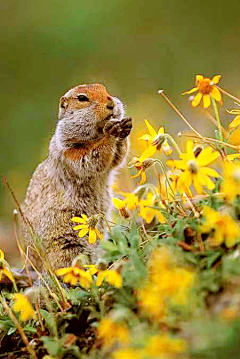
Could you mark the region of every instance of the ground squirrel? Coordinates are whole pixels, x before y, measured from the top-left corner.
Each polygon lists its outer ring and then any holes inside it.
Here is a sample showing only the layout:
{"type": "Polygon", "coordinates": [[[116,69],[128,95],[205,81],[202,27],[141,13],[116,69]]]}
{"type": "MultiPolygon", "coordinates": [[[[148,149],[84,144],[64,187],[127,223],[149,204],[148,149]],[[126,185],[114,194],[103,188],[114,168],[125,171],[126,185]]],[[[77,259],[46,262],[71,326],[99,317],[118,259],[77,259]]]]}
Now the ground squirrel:
{"type": "MultiPolygon", "coordinates": [[[[118,98],[111,96],[103,85],[99,84],[78,85],[70,90],[60,99],[58,121],[55,132],[50,142],[48,158],[38,166],[34,173],[30,182],[22,209],[24,214],[31,224],[41,243],[42,247],[54,269],[70,266],[74,258],[82,252],[94,256],[96,246],[88,244],[87,238],[79,238],[77,232],[73,230],[72,217],[85,214],[89,217],[101,213],[108,217],[111,206],[111,188],[114,172],[123,164],[128,148],[128,136],[132,127],[132,120],[124,117],[124,111],[122,103],[118,98]]],[[[33,240],[26,228],[24,230],[25,241],[29,256],[37,268],[41,270],[41,261],[33,249],[33,240]]],[[[104,231],[104,223],[100,223],[100,229],[104,231]]]]}

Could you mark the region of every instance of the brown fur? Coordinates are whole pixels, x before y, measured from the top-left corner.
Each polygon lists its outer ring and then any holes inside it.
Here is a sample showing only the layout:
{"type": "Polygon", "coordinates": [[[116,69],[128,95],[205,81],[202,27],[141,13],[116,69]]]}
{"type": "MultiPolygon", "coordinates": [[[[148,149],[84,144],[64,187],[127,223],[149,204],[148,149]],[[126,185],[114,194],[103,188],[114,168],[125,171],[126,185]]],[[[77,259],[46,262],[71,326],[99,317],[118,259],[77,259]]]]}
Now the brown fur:
{"type": "MultiPolygon", "coordinates": [[[[98,256],[97,245],[89,245],[87,237],[79,238],[70,219],[74,216],[80,216],[84,213],[89,217],[96,214],[102,214],[109,217],[111,204],[111,185],[117,168],[121,167],[127,154],[128,144],[127,137],[131,129],[131,119],[124,119],[124,113],[121,101],[111,96],[101,84],[78,85],[61,97],[59,107],[59,119],[55,133],[50,143],[48,158],[38,166],[31,179],[23,206],[24,213],[32,225],[37,236],[42,250],[48,258],[54,269],[71,265],[73,259],[79,254],[83,252],[89,255],[92,261],[96,261],[98,256]],[[87,96],[87,100],[81,101],[77,98],[81,94],[87,96]]],[[[38,269],[42,270],[42,262],[34,249],[35,244],[34,239],[30,236],[26,227],[24,227],[25,242],[31,259],[38,269]]],[[[99,226],[100,231],[104,232],[104,224],[102,220],[99,226]]]]}

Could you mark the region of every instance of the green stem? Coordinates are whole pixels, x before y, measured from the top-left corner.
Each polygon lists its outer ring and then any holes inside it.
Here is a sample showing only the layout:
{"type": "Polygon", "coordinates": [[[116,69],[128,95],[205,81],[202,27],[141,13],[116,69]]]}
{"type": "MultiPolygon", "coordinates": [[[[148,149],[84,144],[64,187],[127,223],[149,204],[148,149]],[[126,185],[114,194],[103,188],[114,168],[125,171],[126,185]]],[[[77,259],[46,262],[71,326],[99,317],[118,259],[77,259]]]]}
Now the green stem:
{"type": "Polygon", "coordinates": [[[164,134],[163,136],[170,141],[180,156],[182,153],[179,147],[176,142],[170,134],[164,134]]]}
{"type": "MultiPolygon", "coordinates": [[[[159,160],[156,159],[155,162],[156,163],[160,166],[162,172],[165,177],[167,183],[171,191],[174,198],[175,198],[175,194],[171,186],[171,184],[168,177],[165,169],[163,163],[159,160]]],[[[166,189],[166,193],[168,193],[167,191],[166,189]]]]}
{"type": "Polygon", "coordinates": [[[218,125],[219,137],[222,142],[224,142],[222,131],[220,118],[218,109],[215,99],[214,100],[211,96],[211,99],[213,106],[217,122],[218,125]]]}

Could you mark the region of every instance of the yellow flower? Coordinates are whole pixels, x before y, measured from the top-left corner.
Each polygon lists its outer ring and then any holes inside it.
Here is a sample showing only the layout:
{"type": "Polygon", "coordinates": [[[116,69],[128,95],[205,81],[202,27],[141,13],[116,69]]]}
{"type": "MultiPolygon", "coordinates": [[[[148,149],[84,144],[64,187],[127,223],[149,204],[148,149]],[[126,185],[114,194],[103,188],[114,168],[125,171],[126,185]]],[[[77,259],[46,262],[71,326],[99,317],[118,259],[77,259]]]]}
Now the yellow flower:
{"type": "Polygon", "coordinates": [[[234,221],[230,215],[216,211],[210,207],[205,206],[203,211],[203,215],[206,219],[200,228],[202,233],[214,232],[210,236],[209,242],[211,246],[218,246],[224,243],[229,248],[234,246],[239,241],[240,235],[240,229],[238,224],[234,221]]]}
{"type": "Polygon", "coordinates": [[[183,93],[184,95],[187,94],[191,94],[197,91],[199,91],[197,95],[196,94],[192,102],[192,106],[194,107],[198,106],[202,99],[203,99],[203,106],[204,108],[208,108],[211,104],[211,98],[215,99],[216,101],[221,102],[221,94],[219,90],[216,86],[216,84],[220,82],[221,75],[217,75],[212,78],[213,79],[203,77],[202,75],[197,75],[196,78],[196,87],[188,91],[183,93]]]}
{"type": "Polygon", "coordinates": [[[9,267],[8,263],[5,261],[4,257],[4,253],[0,248],[0,281],[2,280],[2,276],[3,274],[9,278],[13,283],[14,281],[14,280],[13,276],[11,272],[7,267],[9,267]]]}
{"type": "Polygon", "coordinates": [[[204,148],[196,158],[193,146],[193,141],[187,141],[187,145],[186,148],[187,152],[180,155],[181,160],[171,160],[166,162],[170,166],[183,170],[182,174],[180,174],[178,181],[179,188],[183,185],[189,188],[193,184],[195,188],[198,193],[203,193],[203,186],[205,186],[210,190],[214,190],[215,186],[214,182],[209,178],[209,176],[217,178],[220,175],[215,170],[206,166],[216,160],[220,155],[218,151],[213,152],[213,148],[209,147],[204,148]]]}
{"type": "Polygon", "coordinates": [[[92,282],[92,278],[91,271],[86,271],[80,268],[75,266],[76,267],[70,267],[57,269],[56,271],[56,275],[59,276],[63,276],[63,281],[66,283],[70,283],[71,285],[75,285],[79,282],[82,287],[86,289],[90,288],[92,282]]]}
{"type": "Polygon", "coordinates": [[[178,193],[177,192],[182,196],[184,202],[186,199],[186,197],[191,198],[193,197],[191,190],[186,185],[186,184],[181,181],[179,181],[179,178],[181,174],[180,170],[179,172],[175,172],[169,176],[171,187],[174,193],[178,193]]]}
{"type": "Polygon", "coordinates": [[[239,146],[240,144],[240,126],[238,126],[238,127],[234,129],[235,130],[231,132],[228,138],[228,143],[235,146],[239,146]]]}
{"type": "Polygon", "coordinates": [[[122,217],[127,218],[129,218],[131,215],[127,208],[125,204],[125,201],[122,200],[118,198],[113,198],[112,201],[114,205],[119,211],[122,216],[122,217]]]}
{"type": "Polygon", "coordinates": [[[141,309],[143,313],[150,317],[154,320],[163,321],[164,319],[167,315],[168,308],[165,302],[165,299],[159,291],[157,286],[152,283],[150,283],[150,279],[146,284],[145,286],[138,290],[137,295],[138,300],[138,304],[141,309]]]}
{"type": "Polygon", "coordinates": [[[82,223],[72,228],[75,230],[80,230],[78,234],[78,235],[81,239],[83,237],[88,233],[89,235],[89,242],[90,244],[94,244],[96,242],[97,238],[101,239],[103,238],[102,233],[98,230],[96,226],[98,222],[98,216],[93,216],[89,218],[84,214],[82,214],[82,218],[80,217],[73,217],[72,220],[73,222],[82,223]]]}
{"type": "Polygon", "coordinates": [[[115,286],[117,288],[121,288],[122,286],[122,278],[120,274],[115,270],[102,270],[104,271],[99,271],[97,278],[96,285],[100,287],[104,279],[106,280],[108,284],[115,286]]]}
{"type": "Polygon", "coordinates": [[[189,294],[189,290],[191,287],[195,278],[195,274],[187,269],[177,266],[175,259],[170,251],[166,247],[162,247],[153,252],[148,266],[149,276],[143,287],[138,290],[137,295],[139,305],[143,312],[154,320],[163,321],[167,315],[171,304],[172,305],[185,306],[188,302],[189,294]]]}
{"type": "Polygon", "coordinates": [[[153,358],[160,359],[158,358],[171,359],[178,358],[180,354],[181,354],[187,350],[187,344],[184,340],[177,338],[172,337],[166,333],[154,335],[149,338],[147,343],[141,348],[133,348],[119,349],[113,352],[113,357],[116,359],[155,359],[153,358]]]}
{"type": "Polygon", "coordinates": [[[139,202],[139,198],[133,193],[128,193],[120,191],[119,194],[121,194],[125,197],[123,200],[115,197],[115,198],[112,199],[112,201],[114,205],[119,211],[121,215],[125,218],[129,218],[131,215],[129,211],[130,210],[136,210],[138,206],[139,202]]]}
{"type": "Polygon", "coordinates": [[[98,328],[98,338],[102,339],[103,344],[106,348],[110,349],[114,344],[119,343],[122,345],[126,345],[129,343],[130,339],[130,333],[128,327],[123,323],[119,323],[115,322],[110,318],[105,318],[101,320],[101,321],[98,328]]]}
{"type": "Polygon", "coordinates": [[[234,128],[240,125],[240,109],[233,109],[235,110],[231,110],[227,112],[231,114],[237,115],[229,125],[230,128],[234,128]]]}
{"type": "Polygon", "coordinates": [[[148,142],[149,147],[145,150],[141,156],[142,161],[143,161],[155,154],[157,150],[161,151],[162,150],[166,155],[170,155],[172,152],[172,150],[168,143],[168,142],[164,137],[164,127],[162,127],[156,132],[155,130],[147,120],[145,120],[145,122],[149,132],[149,134],[145,134],[138,139],[143,140],[144,140],[148,142]]]}
{"type": "Polygon", "coordinates": [[[138,196],[133,193],[124,192],[122,191],[117,192],[125,198],[119,202],[115,201],[117,202],[113,201],[115,207],[119,209],[119,205],[121,207],[123,203],[129,210],[133,210],[136,209],[139,204],[139,200],[138,196]]]}
{"type": "Polygon", "coordinates": [[[83,267],[87,269],[87,271],[91,276],[95,274],[99,271],[98,267],[95,265],[83,265],[83,267]]]}
{"type": "Polygon", "coordinates": [[[120,349],[113,352],[113,357],[116,359],[144,359],[144,358],[142,350],[138,349],[129,348],[127,349],[120,349]]]}
{"type": "Polygon", "coordinates": [[[20,320],[23,321],[27,321],[28,319],[35,318],[35,313],[33,308],[27,297],[25,295],[18,293],[16,294],[14,294],[13,297],[15,301],[12,308],[15,312],[20,312],[20,320]]]}
{"type": "Polygon", "coordinates": [[[164,334],[160,334],[152,336],[149,341],[144,350],[145,354],[145,357],[150,358],[159,358],[170,359],[177,358],[179,355],[187,350],[187,345],[185,341],[181,339],[172,337],[167,334],[168,333],[162,333],[164,334]]]}
{"type": "MultiPolygon", "coordinates": [[[[159,222],[164,223],[165,221],[165,219],[163,215],[159,210],[152,208],[148,207],[151,206],[155,206],[155,197],[152,193],[148,193],[146,199],[142,199],[139,204],[140,204],[140,207],[139,216],[143,218],[146,222],[147,223],[151,223],[155,215],[156,215],[157,218],[159,222]]],[[[160,204],[159,207],[164,208],[162,204],[160,204]]]]}
{"type": "Polygon", "coordinates": [[[117,209],[123,209],[125,206],[125,201],[122,200],[118,198],[113,198],[112,201],[114,205],[117,209]]]}
{"type": "Polygon", "coordinates": [[[232,201],[236,198],[236,196],[240,195],[240,165],[236,165],[232,163],[227,162],[225,165],[224,176],[224,180],[221,185],[220,190],[222,193],[223,191],[224,196],[227,200],[231,202],[232,201]]]}
{"type": "Polygon", "coordinates": [[[226,156],[227,160],[230,161],[235,161],[233,160],[238,159],[239,161],[240,157],[240,153],[235,153],[227,155],[226,156]]]}
{"type": "Polygon", "coordinates": [[[129,168],[134,167],[138,170],[137,175],[136,173],[133,177],[132,175],[131,178],[135,178],[141,175],[141,178],[140,185],[146,182],[146,169],[151,166],[154,160],[149,158],[144,158],[143,156],[145,153],[144,151],[143,155],[140,158],[136,157],[135,156],[129,164],[129,168]]]}

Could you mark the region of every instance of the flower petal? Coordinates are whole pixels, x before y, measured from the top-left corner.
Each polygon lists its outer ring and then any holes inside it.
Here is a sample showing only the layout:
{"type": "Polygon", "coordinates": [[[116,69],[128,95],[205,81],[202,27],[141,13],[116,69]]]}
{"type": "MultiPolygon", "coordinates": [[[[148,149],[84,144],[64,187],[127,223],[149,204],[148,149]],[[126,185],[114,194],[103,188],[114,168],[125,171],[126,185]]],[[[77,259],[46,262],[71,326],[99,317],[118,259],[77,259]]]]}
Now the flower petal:
{"type": "Polygon", "coordinates": [[[203,106],[204,108],[208,108],[211,104],[211,100],[210,95],[206,94],[204,94],[203,97],[203,106]]]}
{"type": "Polygon", "coordinates": [[[159,131],[158,129],[158,134],[156,135],[164,134],[164,127],[160,127],[159,131]]]}
{"type": "Polygon", "coordinates": [[[209,238],[208,241],[209,245],[215,247],[213,246],[217,246],[221,245],[224,241],[223,233],[221,228],[216,227],[215,230],[213,237],[209,238]]]}
{"type": "Polygon", "coordinates": [[[155,130],[147,120],[145,120],[145,123],[147,127],[150,134],[153,138],[157,136],[157,132],[155,130]]]}
{"type": "Polygon", "coordinates": [[[188,166],[186,162],[182,160],[170,160],[166,162],[168,166],[173,167],[179,168],[177,169],[187,170],[188,166]]]}
{"type": "Polygon", "coordinates": [[[236,127],[234,131],[232,132],[228,138],[228,143],[230,143],[232,145],[236,145],[236,146],[240,145],[240,127],[236,127]]]}
{"type": "Polygon", "coordinates": [[[222,99],[221,94],[217,87],[213,86],[210,92],[211,97],[215,99],[216,101],[221,102],[222,99]]]}
{"type": "Polygon", "coordinates": [[[202,98],[202,93],[199,92],[194,98],[191,104],[192,104],[193,108],[194,107],[198,106],[202,98]]]}
{"type": "Polygon", "coordinates": [[[180,188],[184,186],[185,187],[189,188],[191,186],[192,182],[192,177],[189,171],[186,171],[180,175],[177,183],[177,187],[180,188]]]}
{"type": "Polygon", "coordinates": [[[151,143],[153,139],[152,136],[151,136],[148,134],[144,134],[144,135],[138,138],[138,140],[140,140],[151,141],[151,143]]]}
{"type": "Polygon", "coordinates": [[[198,91],[198,87],[194,87],[196,88],[193,88],[183,93],[182,94],[182,95],[191,94],[197,91],[198,91]]]}
{"type": "Polygon", "coordinates": [[[204,182],[204,184],[209,190],[213,190],[215,187],[215,185],[213,181],[206,175],[204,175],[202,174],[201,178],[204,182]]]}
{"type": "Polygon", "coordinates": [[[188,140],[186,144],[186,150],[187,154],[192,154],[193,152],[193,141],[192,140],[188,140]]]}
{"type": "Polygon", "coordinates": [[[209,147],[205,147],[200,153],[197,157],[196,159],[199,165],[202,166],[202,161],[204,162],[206,159],[207,157],[207,160],[210,155],[211,155],[213,151],[212,147],[208,146],[209,147]]]}
{"type": "Polygon", "coordinates": [[[157,150],[156,147],[157,146],[149,146],[143,153],[140,157],[139,161],[142,163],[145,160],[149,158],[154,154],[155,154],[157,150]]]}
{"type": "Polygon", "coordinates": [[[90,244],[94,244],[95,243],[97,238],[96,231],[94,229],[90,229],[89,232],[89,242],[90,244]]]}
{"type": "Polygon", "coordinates": [[[88,225],[86,224],[81,224],[73,227],[74,230],[78,230],[84,228],[88,228],[88,225]]]}
{"type": "Polygon", "coordinates": [[[78,234],[78,235],[81,239],[83,237],[88,233],[89,229],[88,228],[84,228],[83,230],[82,228],[78,234]]]}
{"type": "Polygon", "coordinates": [[[203,192],[203,188],[201,182],[199,181],[200,177],[197,175],[195,176],[194,176],[193,180],[193,184],[196,190],[199,194],[202,194],[203,192]]]}
{"type": "Polygon", "coordinates": [[[122,200],[118,198],[112,198],[112,201],[114,205],[117,209],[121,209],[125,207],[125,202],[122,200]]]}
{"type": "Polygon", "coordinates": [[[3,269],[3,273],[8,277],[10,281],[14,282],[14,279],[12,274],[6,267],[4,268],[3,269]]]}
{"type": "Polygon", "coordinates": [[[211,154],[210,150],[206,150],[209,148],[207,147],[202,151],[196,159],[199,165],[199,166],[203,167],[211,163],[217,159],[220,156],[219,152],[216,151],[212,153],[211,154]]]}
{"type": "Polygon", "coordinates": [[[196,83],[203,81],[204,78],[203,75],[196,75],[196,83]]]}
{"type": "Polygon", "coordinates": [[[200,171],[206,175],[211,176],[215,178],[218,178],[219,177],[219,173],[213,169],[212,168],[204,167],[203,169],[202,167],[200,171]]]}
{"type": "Polygon", "coordinates": [[[238,115],[238,117],[237,115],[229,125],[230,129],[231,128],[237,127],[240,123],[240,115],[238,115]]]}
{"type": "Polygon", "coordinates": [[[0,260],[4,260],[4,253],[0,248],[0,260]]]}
{"type": "Polygon", "coordinates": [[[72,267],[68,267],[66,268],[61,268],[56,270],[55,272],[57,276],[61,276],[66,274],[67,273],[71,272],[72,271],[72,267]]]}
{"type": "Polygon", "coordinates": [[[145,183],[146,181],[146,172],[144,171],[142,171],[141,176],[141,180],[139,184],[141,185],[145,183]]]}
{"type": "Polygon", "coordinates": [[[101,232],[96,228],[95,229],[96,234],[99,239],[103,239],[103,236],[101,232]]]}
{"type": "Polygon", "coordinates": [[[79,217],[73,217],[71,220],[74,222],[81,223],[85,223],[85,220],[79,217]]]}
{"type": "Polygon", "coordinates": [[[140,170],[134,175],[130,177],[131,179],[136,178],[141,175],[141,174],[143,170],[142,169],[140,170]]]}
{"type": "Polygon", "coordinates": [[[105,271],[100,271],[97,276],[96,285],[97,286],[101,286],[102,283],[105,276],[105,272],[104,274],[105,271]]]}
{"type": "Polygon", "coordinates": [[[78,277],[76,277],[73,275],[70,276],[69,274],[68,277],[69,275],[68,282],[72,285],[76,286],[78,281],[78,277]]]}
{"type": "Polygon", "coordinates": [[[221,75],[216,75],[212,78],[212,82],[215,84],[219,83],[220,79],[221,79],[221,75]]]}
{"type": "Polygon", "coordinates": [[[231,161],[233,161],[235,159],[240,157],[240,153],[237,153],[233,154],[227,155],[227,159],[231,161]]]}

